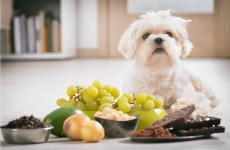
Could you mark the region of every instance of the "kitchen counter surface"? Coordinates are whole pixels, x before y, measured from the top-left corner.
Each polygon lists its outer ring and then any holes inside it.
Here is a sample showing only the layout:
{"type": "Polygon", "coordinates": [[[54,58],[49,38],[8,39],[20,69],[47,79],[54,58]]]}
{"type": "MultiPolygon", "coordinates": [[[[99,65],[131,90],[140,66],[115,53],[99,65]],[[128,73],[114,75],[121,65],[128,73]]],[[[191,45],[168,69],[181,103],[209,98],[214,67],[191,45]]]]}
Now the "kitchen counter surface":
{"type": "MultiPolygon", "coordinates": [[[[1,65],[1,125],[6,124],[7,122],[19,117],[32,114],[41,119],[47,114],[58,107],[56,104],[56,100],[62,97],[66,98],[66,89],[69,85],[77,82],[81,85],[89,85],[96,79],[100,80],[103,84],[110,84],[120,88],[124,73],[128,64],[127,61],[119,59],[75,59],[77,60],[55,61],[43,61],[21,62],[3,62],[1,65]]],[[[221,125],[226,127],[225,133],[215,134],[209,139],[204,139],[189,141],[166,143],[135,143],[128,139],[130,138],[116,139],[105,139],[97,143],[87,143],[80,141],[71,141],[67,138],[61,138],[59,139],[51,137],[47,143],[37,144],[18,145],[5,143],[1,135],[0,134],[1,145],[0,149],[7,150],[55,150],[59,149],[68,150],[122,150],[120,149],[131,150],[139,149],[144,150],[165,150],[180,150],[184,149],[188,150],[192,149],[199,150],[230,150],[230,100],[229,102],[230,94],[229,90],[230,80],[230,59],[188,59],[182,61],[190,71],[203,77],[212,87],[221,100],[217,108],[217,116],[221,118],[221,125]]]]}
{"type": "Polygon", "coordinates": [[[178,142],[164,143],[138,143],[132,142],[129,138],[107,139],[106,138],[101,141],[97,143],[86,143],[82,141],[72,141],[67,138],[50,138],[48,142],[46,143],[36,144],[16,145],[12,144],[8,144],[1,140],[2,148],[5,150],[46,150],[50,150],[54,149],[57,150],[61,149],[66,150],[75,150],[73,149],[82,150],[119,150],[123,149],[128,150],[134,150],[139,149],[148,150],[152,149],[159,150],[178,150],[182,149],[191,150],[201,150],[199,149],[206,150],[229,150],[230,148],[230,134],[228,131],[227,133],[221,134],[215,134],[211,137],[212,138],[187,141],[178,142]]]}

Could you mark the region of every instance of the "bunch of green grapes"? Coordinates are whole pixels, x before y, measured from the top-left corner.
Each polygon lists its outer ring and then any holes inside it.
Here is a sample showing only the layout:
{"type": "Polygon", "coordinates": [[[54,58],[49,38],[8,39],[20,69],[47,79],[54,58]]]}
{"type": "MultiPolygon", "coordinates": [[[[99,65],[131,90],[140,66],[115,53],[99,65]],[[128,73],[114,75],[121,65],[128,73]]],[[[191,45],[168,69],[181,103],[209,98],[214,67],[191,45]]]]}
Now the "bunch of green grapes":
{"type": "Polygon", "coordinates": [[[61,107],[68,106],[73,106],[85,111],[89,110],[90,111],[98,111],[96,110],[102,111],[105,107],[114,108],[115,108],[115,100],[119,97],[120,93],[120,91],[117,87],[113,87],[110,85],[104,85],[103,87],[99,80],[95,80],[91,86],[86,87],[82,87],[74,85],[69,86],[66,92],[70,99],[67,101],[68,100],[62,98],[57,100],[57,104],[61,107]]]}
{"type": "Polygon", "coordinates": [[[162,108],[163,106],[164,105],[162,100],[160,99],[156,99],[154,95],[151,94],[139,93],[136,98],[132,107],[132,109],[147,109],[162,108]]]}
{"type": "Polygon", "coordinates": [[[127,113],[132,109],[150,109],[159,108],[163,107],[163,103],[160,99],[156,99],[152,94],[139,93],[135,99],[134,95],[130,93],[126,93],[121,96],[120,95],[120,91],[117,87],[113,87],[110,85],[105,85],[103,86],[100,81],[96,80],[91,85],[87,87],[75,85],[72,85],[68,87],[66,93],[69,97],[69,101],[63,98],[57,100],[57,104],[61,107],[69,106],[73,106],[78,108],[84,111],[101,111],[106,107],[119,110],[125,112],[123,113],[127,113]]]}

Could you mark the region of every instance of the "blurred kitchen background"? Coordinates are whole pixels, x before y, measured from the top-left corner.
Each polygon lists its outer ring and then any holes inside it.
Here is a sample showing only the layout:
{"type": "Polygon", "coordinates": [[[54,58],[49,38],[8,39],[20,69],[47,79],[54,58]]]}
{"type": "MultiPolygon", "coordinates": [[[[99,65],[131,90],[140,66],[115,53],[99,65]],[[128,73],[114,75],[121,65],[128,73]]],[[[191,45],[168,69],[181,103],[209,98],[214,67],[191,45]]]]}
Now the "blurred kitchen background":
{"type": "Polygon", "coordinates": [[[164,0],[75,0],[1,0],[1,60],[7,61],[10,60],[50,60],[80,57],[122,57],[117,50],[119,40],[122,34],[133,21],[137,19],[139,15],[147,11],[170,10],[176,15],[188,19],[192,19],[192,23],[189,24],[188,29],[191,40],[195,47],[193,51],[189,57],[198,58],[230,58],[230,4],[229,0],[164,0]]]}
{"type": "Polygon", "coordinates": [[[188,26],[188,30],[191,40],[195,47],[190,56],[182,61],[190,71],[203,77],[213,88],[215,93],[222,99],[218,109],[223,117],[223,125],[230,128],[229,109],[229,101],[230,93],[228,92],[230,81],[230,0],[0,0],[1,7],[1,96],[0,107],[1,111],[2,123],[19,116],[32,114],[43,117],[57,107],[56,100],[61,97],[68,98],[66,95],[66,88],[70,85],[76,83],[85,86],[89,86],[96,79],[100,80],[104,85],[107,84],[121,88],[122,80],[127,66],[129,62],[123,58],[117,50],[119,40],[123,32],[127,29],[131,22],[137,19],[139,15],[147,11],[170,10],[176,15],[193,21],[188,26]]]}

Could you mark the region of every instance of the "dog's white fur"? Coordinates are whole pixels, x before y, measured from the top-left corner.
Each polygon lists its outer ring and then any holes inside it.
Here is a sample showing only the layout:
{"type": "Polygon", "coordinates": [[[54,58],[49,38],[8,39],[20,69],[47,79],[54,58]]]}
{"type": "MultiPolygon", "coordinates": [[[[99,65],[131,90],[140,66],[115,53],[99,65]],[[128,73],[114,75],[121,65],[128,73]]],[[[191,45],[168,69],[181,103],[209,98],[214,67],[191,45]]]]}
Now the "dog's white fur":
{"type": "Polygon", "coordinates": [[[195,110],[192,116],[208,115],[211,109],[217,106],[217,99],[208,85],[203,81],[191,73],[187,71],[181,63],[180,58],[189,55],[193,46],[191,42],[189,41],[186,26],[190,20],[186,20],[171,15],[170,11],[160,11],[156,13],[152,12],[148,12],[140,17],[141,18],[132,23],[122,36],[119,45],[118,49],[127,59],[131,59],[133,60],[131,65],[127,71],[123,84],[123,92],[128,92],[136,94],[142,92],[154,94],[157,97],[163,98],[164,102],[164,108],[173,112],[186,106],[191,104],[195,104],[195,110]],[[153,53],[160,46],[155,44],[154,43],[154,39],[159,37],[164,40],[162,45],[160,47],[165,51],[162,53],[153,53]],[[143,40],[143,35],[147,33],[150,34],[147,39],[143,40]],[[171,32],[173,36],[171,37],[164,33],[171,32]]]}

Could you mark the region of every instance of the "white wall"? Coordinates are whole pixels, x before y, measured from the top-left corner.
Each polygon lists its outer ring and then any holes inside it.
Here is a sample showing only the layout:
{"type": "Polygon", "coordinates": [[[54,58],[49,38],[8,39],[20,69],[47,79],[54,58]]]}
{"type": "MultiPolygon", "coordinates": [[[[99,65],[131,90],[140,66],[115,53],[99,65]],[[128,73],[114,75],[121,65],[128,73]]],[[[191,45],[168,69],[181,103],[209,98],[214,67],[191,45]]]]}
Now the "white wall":
{"type": "Polygon", "coordinates": [[[213,13],[214,11],[214,0],[127,0],[127,11],[129,14],[133,14],[142,13],[149,11],[170,10],[173,12],[178,13],[188,14],[201,13],[213,13]]]}
{"type": "Polygon", "coordinates": [[[77,18],[77,33],[78,31],[77,40],[78,49],[97,49],[98,47],[98,0],[78,0],[77,3],[77,18]]]}
{"type": "Polygon", "coordinates": [[[71,54],[76,52],[77,46],[77,41],[76,43],[77,35],[77,29],[76,27],[78,22],[75,22],[77,21],[71,18],[77,18],[77,7],[76,0],[61,0],[61,29],[62,27],[61,34],[62,41],[61,46],[61,50],[65,53],[69,53],[71,54]],[[69,15],[72,14],[72,15],[70,18],[69,15]]]}

